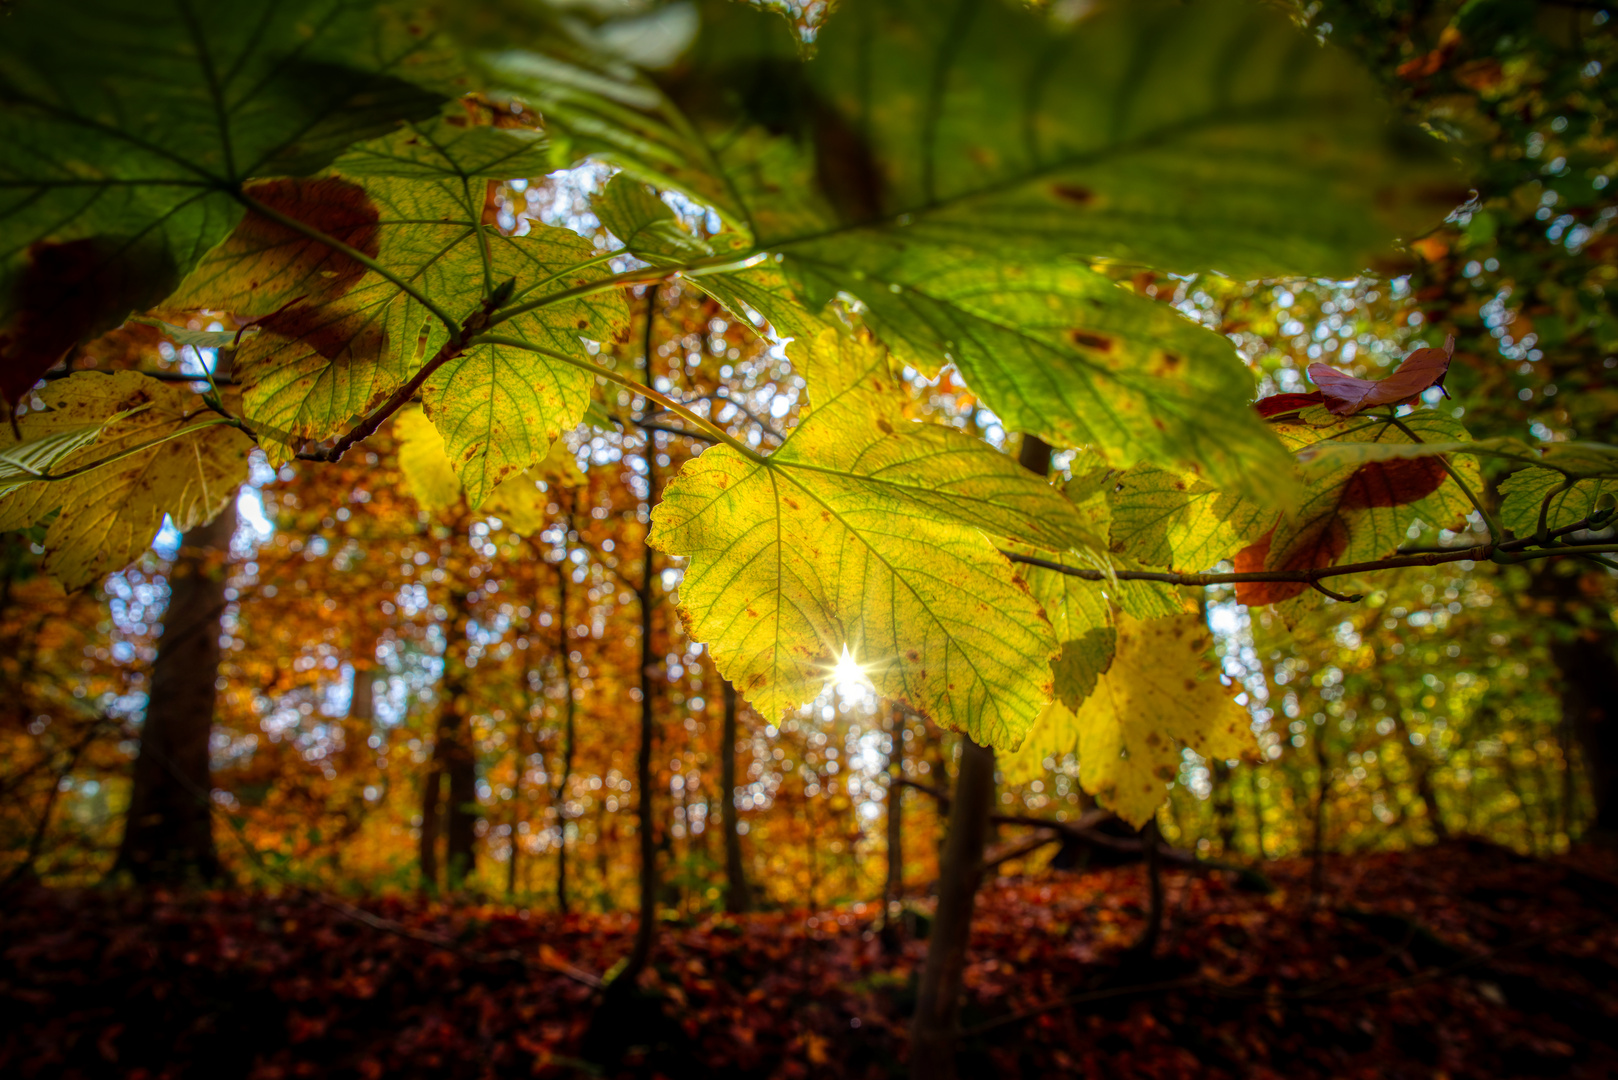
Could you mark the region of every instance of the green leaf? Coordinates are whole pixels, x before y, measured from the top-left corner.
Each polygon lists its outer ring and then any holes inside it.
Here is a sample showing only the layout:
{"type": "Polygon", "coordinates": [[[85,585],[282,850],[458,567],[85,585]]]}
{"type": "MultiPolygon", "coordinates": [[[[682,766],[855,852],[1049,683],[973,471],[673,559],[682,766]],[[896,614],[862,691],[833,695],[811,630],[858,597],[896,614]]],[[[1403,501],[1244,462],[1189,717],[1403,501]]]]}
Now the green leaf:
{"type": "Polygon", "coordinates": [[[1111,4],[1071,25],[999,0],[952,0],[943,11],[920,0],[872,0],[838,10],[816,38],[814,59],[802,63],[768,17],[733,35],[705,25],[689,60],[592,114],[618,135],[636,126],[628,117],[683,118],[703,133],[711,158],[678,162],[712,174],[670,182],[708,201],[755,239],[756,250],[775,252],[799,302],[813,313],[839,294],[857,299],[871,325],[914,365],[927,370],[950,358],[1004,423],[1063,445],[1095,444],[1120,466],[1139,460],[1184,461],[1223,487],[1284,501],[1291,474],[1282,454],[1243,407],[1252,384],[1227,342],[1114,285],[1087,264],[1097,259],[1242,276],[1357,273],[1398,236],[1452,208],[1434,145],[1400,138],[1369,79],[1344,54],[1318,46],[1277,12],[1238,2],[1111,4]]]}
{"type": "Polygon", "coordinates": [[[438,111],[444,95],[406,80],[443,85],[445,73],[430,39],[376,5],[355,0],[256,0],[200,6],[175,0],[74,0],[70,3],[23,3],[8,12],[0,52],[0,262],[0,364],[6,394],[14,399],[72,345],[159,300],[242,216],[235,194],[250,177],[308,174],[326,166],[350,143],[438,111]]]}
{"type": "Polygon", "coordinates": [[[1253,502],[1222,490],[1190,474],[1143,464],[1117,475],[1106,496],[1111,509],[1112,550],[1147,565],[1169,567],[1185,571],[1197,571],[1214,566],[1259,535],[1273,521],[1274,515],[1253,502]]]}
{"type": "Polygon", "coordinates": [[[620,240],[632,254],[653,265],[670,265],[684,263],[711,255],[713,248],[686,230],[668,206],[653,191],[637,181],[620,174],[609,181],[604,190],[592,199],[592,207],[601,224],[620,240]]]}
{"type": "MultiPolygon", "coordinates": [[[[0,530],[27,528],[56,513],[45,535],[45,569],[69,589],[82,587],[134,561],[151,543],[167,515],[182,533],[215,517],[248,477],[249,438],[227,425],[187,385],[163,383],[131,370],[108,374],[83,372],[52,383],[37,393],[45,410],[28,412],[19,420],[24,443],[35,444],[55,436],[80,444],[52,462],[51,475],[65,478],[6,485],[0,492],[0,530]],[[94,441],[82,441],[85,428],[100,429],[94,441]]],[[[15,443],[6,452],[18,453],[15,443]]]]}
{"type": "Polygon", "coordinates": [[[905,421],[893,393],[897,380],[885,351],[826,331],[813,341],[793,343],[791,354],[814,388],[815,408],[767,460],[725,445],[711,448],[683,468],[654,513],[651,541],[659,550],[688,560],[680,590],[680,608],[694,636],[710,646],[717,669],[771,719],[819,694],[845,646],[866,670],[878,693],[898,699],[984,743],[1014,746],[1051,695],[1049,660],[1058,650],[1051,627],[995,545],[1013,538],[1049,551],[1084,545],[1088,530],[1061,494],[988,445],[947,428],[905,421]]]}
{"type": "Polygon", "coordinates": [[[336,172],[355,165],[359,181],[342,175],[256,184],[249,192],[274,212],[339,241],[377,264],[377,270],[271,217],[253,213],[199,265],[171,303],[175,306],[225,309],[260,321],[261,333],[240,348],[235,363],[247,418],[287,444],[336,436],[377,405],[445,346],[451,331],[419,298],[423,295],[457,324],[479,312],[499,283],[514,279],[520,284],[506,304],[533,303],[553,294],[567,294],[501,324],[501,334],[550,353],[484,344],[458,351],[432,373],[421,389],[427,412],[444,435],[448,453],[474,507],[505,478],[543,460],[557,434],[576,425],[588,405],[593,377],[562,358],[590,358],[584,339],[612,340],[628,322],[621,290],[592,292],[589,287],[611,274],[604,253],[570,230],[535,225],[526,236],[506,236],[482,220],[491,178],[476,170],[499,167],[526,152],[526,135],[492,131],[476,138],[451,123],[412,125],[356,149],[336,163],[336,172]],[[377,162],[410,162],[408,176],[383,175],[377,162]]]}
{"type": "Polygon", "coordinates": [[[1543,468],[1528,468],[1514,473],[1504,479],[1498,487],[1501,495],[1500,522],[1520,537],[1532,537],[1538,533],[1541,507],[1548,496],[1551,500],[1545,522],[1548,529],[1555,530],[1583,520],[1593,513],[1602,494],[1618,493],[1618,479],[1598,478],[1573,481],[1559,472],[1543,468]]]}

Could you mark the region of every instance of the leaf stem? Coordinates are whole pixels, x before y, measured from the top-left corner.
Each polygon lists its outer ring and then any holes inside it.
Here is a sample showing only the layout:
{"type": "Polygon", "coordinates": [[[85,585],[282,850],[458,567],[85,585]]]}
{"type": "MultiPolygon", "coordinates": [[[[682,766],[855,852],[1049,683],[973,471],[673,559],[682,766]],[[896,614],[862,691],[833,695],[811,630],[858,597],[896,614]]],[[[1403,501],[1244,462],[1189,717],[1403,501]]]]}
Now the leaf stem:
{"type": "MultiPolygon", "coordinates": [[[[1505,539],[1505,534],[1500,524],[1461,477],[1458,472],[1450,463],[1446,454],[1437,454],[1436,456],[1449,476],[1461,490],[1477,511],[1484,522],[1494,543],[1498,543],[1505,539]]],[[[1426,442],[1417,433],[1396,416],[1390,413],[1385,418],[1415,442],[1420,443],[1426,442]]]]}
{"type": "Polygon", "coordinates": [[[631,377],[587,360],[537,346],[519,339],[490,334],[480,334],[467,342],[467,347],[485,344],[515,348],[546,356],[626,387],[636,394],[645,397],[699,429],[701,434],[727,446],[757,464],[766,465],[768,458],[684,405],[631,377]]]}
{"type": "Polygon", "coordinates": [[[234,196],[248,209],[297,233],[326,246],[385,278],[418,302],[446,326],[453,340],[461,334],[461,323],[421,291],[394,272],[388,269],[371,257],[293,217],[282,213],[239,190],[234,196]]]}

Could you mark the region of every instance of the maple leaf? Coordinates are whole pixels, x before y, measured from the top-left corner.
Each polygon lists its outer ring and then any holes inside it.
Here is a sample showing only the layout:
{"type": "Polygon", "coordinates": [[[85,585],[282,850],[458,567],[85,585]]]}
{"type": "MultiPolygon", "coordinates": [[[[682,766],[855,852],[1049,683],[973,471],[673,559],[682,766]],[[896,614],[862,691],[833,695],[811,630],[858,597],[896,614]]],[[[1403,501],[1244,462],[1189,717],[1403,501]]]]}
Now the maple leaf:
{"type": "Polygon", "coordinates": [[[1441,388],[1453,356],[1454,338],[1451,334],[1442,348],[1429,347],[1416,350],[1404,359],[1394,372],[1379,381],[1348,376],[1324,363],[1311,364],[1308,369],[1309,376],[1321,389],[1325,405],[1333,414],[1346,417],[1376,406],[1395,406],[1416,400],[1426,390],[1434,386],[1441,388]]]}
{"type": "MultiPolygon", "coordinates": [[[[1059,699],[1046,708],[1023,745],[1002,765],[1009,782],[1020,783],[1042,774],[1044,758],[1078,753],[1080,785],[1120,817],[1138,826],[1148,821],[1165,799],[1179,771],[1182,744],[1209,758],[1228,759],[1251,755],[1254,745],[1248,712],[1234,702],[1208,658],[1213,637],[1199,616],[1189,614],[1140,622],[1124,614],[1117,619],[1115,652],[1075,710],[1059,699]]],[[[1099,641],[1088,658],[1093,670],[1099,655],[1099,641]]]]}
{"type": "MultiPolygon", "coordinates": [[[[214,518],[225,506],[248,476],[247,455],[253,444],[243,433],[227,425],[185,384],[167,384],[130,370],[111,374],[80,373],[55,382],[36,393],[46,408],[30,411],[19,420],[24,443],[33,447],[55,435],[74,448],[49,463],[52,476],[86,469],[65,479],[12,483],[9,475],[0,490],[0,530],[26,528],[56,513],[47,530],[45,569],[69,589],[76,589],[128,564],[150,545],[167,515],[182,532],[214,518]],[[96,431],[94,440],[85,440],[86,428],[96,431]]],[[[7,456],[20,457],[24,447],[10,445],[7,456]]]]}
{"type": "Polygon", "coordinates": [[[746,456],[730,446],[712,447],[682,469],[653,513],[652,545],[687,561],[678,602],[693,637],[709,646],[718,669],[766,717],[773,718],[820,693],[846,645],[880,694],[902,700],[938,721],[994,746],[1014,745],[1051,695],[1049,660],[1059,649],[1050,624],[995,545],[1004,536],[1053,551],[1100,545],[1061,494],[991,446],[948,428],[905,421],[892,392],[897,384],[886,350],[827,330],[812,341],[792,343],[789,354],[809,382],[814,408],[771,457],[746,456]]]}

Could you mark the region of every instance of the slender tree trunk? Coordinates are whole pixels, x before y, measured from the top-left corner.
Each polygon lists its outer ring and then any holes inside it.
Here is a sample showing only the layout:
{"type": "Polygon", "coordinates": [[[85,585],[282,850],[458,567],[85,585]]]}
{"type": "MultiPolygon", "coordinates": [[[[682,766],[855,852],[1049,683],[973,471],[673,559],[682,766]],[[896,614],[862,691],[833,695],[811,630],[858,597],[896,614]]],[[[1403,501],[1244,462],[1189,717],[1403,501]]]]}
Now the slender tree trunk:
{"type": "MultiPolygon", "coordinates": [[[[938,904],[930,933],[927,960],[919,983],[917,1003],[911,1029],[911,1076],[917,1080],[951,1080],[955,1075],[955,1029],[976,893],[980,881],[983,853],[990,829],[989,817],[995,797],[995,758],[993,748],[980,746],[964,734],[938,885],[938,904]]],[[[1032,435],[1024,435],[1018,458],[1022,466],[1040,476],[1049,476],[1052,447],[1032,435]]]]}
{"type": "Polygon", "coordinates": [[[467,704],[469,675],[467,664],[471,600],[469,591],[458,584],[451,594],[451,623],[448,629],[441,703],[432,757],[423,796],[419,857],[422,885],[429,888],[438,886],[437,842],[441,831],[445,837],[445,885],[450,889],[459,889],[475,870],[475,832],[478,815],[475,754],[471,743],[470,720],[467,704]],[[445,778],[448,782],[447,799],[442,798],[445,778]]]}
{"type": "Polygon", "coordinates": [[[972,918],[994,787],[995,752],[964,736],[956,784],[950,804],[947,838],[938,886],[938,904],[928,937],[928,954],[920,980],[915,1014],[912,1022],[910,1075],[915,1080],[951,1080],[955,1075],[955,1027],[972,918]]]}
{"type": "Polygon", "coordinates": [[[749,911],[752,906],[751,889],[746,877],[739,831],[739,817],[736,801],[737,796],[736,757],[738,700],[734,686],[727,680],[722,680],[723,708],[723,721],[721,741],[721,812],[726,872],[725,909],[729,914],[749,911]]]}
{"type": "Polygon", "coordinates": [[[1233,771],[1224,761],[1215,759],[1211,764],[1212,780],[1212,800],[1216,829],[1220,838],[1221,852],[1228,857],[1235,853],[1237,845],[1237,823],[1233,771]]]}
{"type": "Polygon", "coordinates": [[[572,518],[570,513],[564,521],[562,560],[558,563],[557,648],[562,681],[563,743],[562,766],[553,786],[553,804],[556,808],[558,835],[556,892],[558,911],[565,915],[569,910],[568,882],[567,795],[574,764],[576,741],[573,672],[570,647],[569,592],[571,565],[568,556],[567,539],[572,530],[572,518]]]}
{"type": "Polygon", "coordinates": [[[1323,864],[1327,803],[1331,787],[1331,781],[1325,741],[1328,723],[1316,724],[1312,733],[1317,769],[1317,778],[1314,802],[1312,849],[1311,890],[1312,899],[1319,898],[1323,883],[1323,864]]]}
{"type": "MultiPolygon", "coordinates": [[[[643,540],[643,563],[638,592],[641,621],[641,659],[639,681],[641,696],[639,743],[637,759],[639,870],[639,912],[635,945],[618,981],[632,987],[649,961],[655,937],[658,882],[652,771],[655,733],[653,682],[657,659],[653,641],[654,553],[650,543],[643,540]]],[[[647,530],[658,498],[656,433],[644,430],[644,456],[648,494],[644,505],[647,530]]],[[[643,383],[650,388],[653,380],[651,355],[656,307],[657,285],[648,285],[643,345],[643,383]]]]}
{"type": "Polygon", "coordinates": [[[1141,937],[1131,950],[1138,957],[1149,959],[1154,953],[1161,934],[1164,911],[1164,895],[1161,876],[1160,855],[1161,835],[1155,815],[1141,830],[1140,837],[1143,847],[1144,860],[1148,889],[1148,907],[1146,913],[1146,923],[1141,937]]]}
{"type": "Polygon", "coordinates": [[[216,702],[220,655],[219,626],[226,604],[225,594],[229,549],[237,519],[233,498],[214,521],[186,532],[169,578],[170,596],[151,676],[149,697],[124,833],[115,868],[146,884],[217,880],[220,870],[211,828],[210,737],[216,702]]]}
{"type": "Polygon", "coordinates": [[[1410,768],[1412,783],[1422,803],[1435,840],[1441,842],[1448,840],[1450,836],[1431,776],[1433,764],[1430,752],[1424,747],[1417,746],[1411,739],[1411,733],[1405,721],[1402,708],[1397,707],[1391,711],[1396,733],[1401,737],[1401,747],[1410,768]]]}
{"type": "Polygon", "coordinates": [[[890,905],[902,902],[904,889],[903,818],[904,732],[904,713],[895,706],[891,728],[891,746],[886,769],[888,777],[888,798],[886,827],[887,865],[885,895],[890,905]]]}
{"type": "Polygon", "coordinates": [[[1246,770],[1254,820],[1256,853],[1261,861],[1267,859],[1266,840],[1263,806],[1256,768],[1246,770]]]}

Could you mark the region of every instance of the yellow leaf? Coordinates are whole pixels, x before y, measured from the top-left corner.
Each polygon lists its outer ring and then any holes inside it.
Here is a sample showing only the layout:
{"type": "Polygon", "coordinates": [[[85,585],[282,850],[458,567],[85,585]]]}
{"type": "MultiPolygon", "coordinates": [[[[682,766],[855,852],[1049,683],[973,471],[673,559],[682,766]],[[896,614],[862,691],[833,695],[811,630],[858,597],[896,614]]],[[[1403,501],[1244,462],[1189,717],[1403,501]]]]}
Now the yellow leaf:
{"type": "Polygon", "coordinates": [[[399,465],[407,487],[422,509],[436,513],[456,505],[462,496],[462,487],[445,453],[443,439],[436,428],[419,408],[408,408],[397,414],[394,421],[395,434],[399,441],[399,465]]]}
{"type": "Polygon", "coordinates": [[[652,545],[688,560],[680,593],[681,612],[695,638],[709,645],[719,671],[771,720],[819,694],[846,646],[881,695],[902,700],[936,720],[993,746],[1015,746],[1051,695],[1050,660],[1059,646],[1049,623],[996,546],[1010,538],[1055,551],[1091,544],[1090,531],[1059,492],[987,444],[948,428],[904,421],[893,392],[897,380],[884,349],[829,331],[789,348],[810,386],[816,407],[780,449],[767,459],[724,446],[711,448],[682,469],[653,516],[652,545]]]}
{"type": "Polygon", "coordinates": [[[108,374],[85,372],[54,382],[37,393],[46,409],[27,413],[19,422],[24,444],[101,424],[97,438],[50,463],[48,474],[61,477],[88,465],[104,464],[61,480],[20,483],[0,496],[0,529],[25,528],[60,510],[46,533],[44,569],[69,589],[79,588],[129,564],[149,546],[167,515],[182,532],[212,519],[226,506],[248,474],[247,457],[253,443],[241,432],[227,425],[187,385],[163,383],[132,370],[108,374]]]}
{"type": "Polygon", "coordinates": [[[1009,781],[1019,782],[1039,775],[1044,757],[1078,753],[1081,786],[1122,818],[1138,826],[1148,821],[1167,796],[1167,786],[1178,773],[1183,744],[1210,758],[1237,758],[1249,753],[1254,745],[1248,712],[1235,704],[1208,657],[1212,637],[1199,616],[1188,615],[1142,622],[1121,615],[1117,621],[1117,648],[1110,667],[1075,712],[1057,700],[1044,711],[1024,745],[1002,765],[1009,781]]]}

